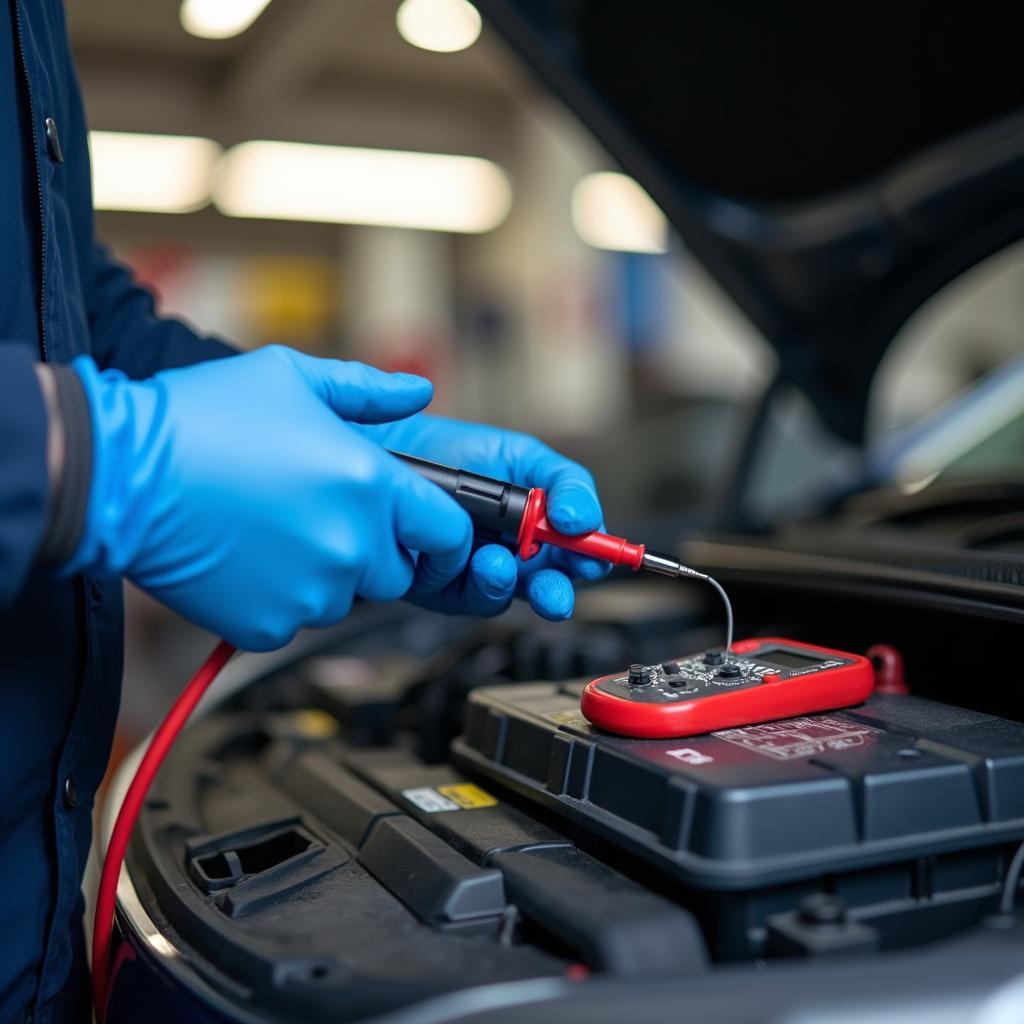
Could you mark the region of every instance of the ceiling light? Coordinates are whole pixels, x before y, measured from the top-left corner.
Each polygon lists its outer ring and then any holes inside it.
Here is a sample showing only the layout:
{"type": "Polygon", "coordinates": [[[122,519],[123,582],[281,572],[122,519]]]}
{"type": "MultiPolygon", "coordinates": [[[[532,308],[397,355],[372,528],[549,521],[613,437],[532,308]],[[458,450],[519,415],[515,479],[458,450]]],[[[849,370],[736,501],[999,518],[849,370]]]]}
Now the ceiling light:
{"type": "Polygon", "coordinates": [[[643,188],[632,178],[620,173],[600,172],[587,175],[578,182],[573,191],[571,209],[573,224],[579,236],[589,245],[603,249],[647,253],[665,253],[668,245],[668,224],[663,214],[643,188]]]}
{"type": "Polygon", "coordinates": [[[185,213],[201,208],[209,202],[209,186],[221,149],[213,140],[195,137],[92,131],[89,136],[92,167],[93,202],[96,209],[174,213],[185,213]]]}
{"type": "Polygon", "coordinates": [[[215,181],[214,198],[219,209],[230,216],[338,223],[364,224],[474,233],[492,230],[505,218],[511,203],[511,188],[504,172],[492,162],[474,157],[264,141],[253,141],[234,146],[223,158],[215,181]]]}
{"type": "Polygon", "coordinates": [[[454,52],[466,49],[475,43],[480,34],[482,25],[481,17],[476,8],[467,0],[404,0],[396,13],[396,24],[400,35],[409,43],[420,48],[437,52],[454,52]]]}
{"type": "Polygon", "coordinates": [[[179,15],[182,26],[192,35],[209,39],[224,39],[240,34],[250,27],[268,5],[271,0],[182,0],[179,15]]]}

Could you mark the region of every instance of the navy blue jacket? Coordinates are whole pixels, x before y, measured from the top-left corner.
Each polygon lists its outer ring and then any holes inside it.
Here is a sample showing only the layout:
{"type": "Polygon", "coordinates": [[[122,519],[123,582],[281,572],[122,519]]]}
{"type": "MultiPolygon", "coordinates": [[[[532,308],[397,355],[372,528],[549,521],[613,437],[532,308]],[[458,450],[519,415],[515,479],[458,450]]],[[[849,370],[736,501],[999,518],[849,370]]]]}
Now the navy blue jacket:
{"type": "Polygon", "coordinates": [[[155,317],[151,297],[94,241],[85,119],[69,49],[62,0],[0,0],[0,521],[0,1021],[87,1021],[88,999],[81,922],[81,877],[90,844],[92,799],[107,763],[118,704],[122,665],[121,581],[77,578],[65,582],[33,566],[47,519],[46,418],[33,366],[40,359],[60,363],[89,352],[101,367],[118,367],[134,378],[230,353],[220,342],[197,337],[185,325],[155,317]]]}

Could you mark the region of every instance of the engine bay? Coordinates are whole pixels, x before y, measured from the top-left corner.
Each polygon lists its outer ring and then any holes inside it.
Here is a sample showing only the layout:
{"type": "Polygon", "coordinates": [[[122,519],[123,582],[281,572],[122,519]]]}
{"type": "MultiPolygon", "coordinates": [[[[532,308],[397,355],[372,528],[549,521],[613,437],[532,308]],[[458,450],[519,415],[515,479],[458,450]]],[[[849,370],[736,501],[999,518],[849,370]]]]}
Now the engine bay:
{"type": "MultiPolygon", "coordinates": [[[[1006,687],[1005,714],[998,714],[999,693],[934,672],[917,616],[954,651],[965,651],[955,625],[977,637],[980,625],[948,610],[906,610],[903,628],[874,633],[883,616],[842,617],[850,595],[822,595],[803,625],[789,616],[800,595],[782,593],[751,630],[757,591],[740,589],[743,633],[794,635],[863,654],[866,640],[893,642],[905,659],[909,692],[877,692],[855,707],[675,739],[639,739],[606,734],[580,716],[580,695],[588,682],[634,663],[685,657],[721,641],[714,608],[690,588],[629,580],[583,592],[577,621],[555,626],[515,615],[481,625],[403,610],[364,607],[320,647],[250,682],[185,733],[154,786],[128,853],[131,894],[121,893],[122,929],[137,944],[155,929],[193,976],[177,995],[274,1020],[364,1020],[478,992],[543,984],[574,999],[594,985],[713,985],[721,999],[740,998],[740,979],[797,974],[813,989],[833,965],[888,969],[894,954],[931,960],[982,944],[990,967],[1018,940],[1013,906],[1024,826],[1024,726],[1013,720],[1016,694],[1006,687]]],[[[146,978],[143,958],[121,964],[112,991],[111,1012],[146,978]]],[[[1004,632],[1009,623],[989,619],[982,626],[1004,632]]],[[[436,1019],[458,1019],[450,1006],[436,1019]]]]}

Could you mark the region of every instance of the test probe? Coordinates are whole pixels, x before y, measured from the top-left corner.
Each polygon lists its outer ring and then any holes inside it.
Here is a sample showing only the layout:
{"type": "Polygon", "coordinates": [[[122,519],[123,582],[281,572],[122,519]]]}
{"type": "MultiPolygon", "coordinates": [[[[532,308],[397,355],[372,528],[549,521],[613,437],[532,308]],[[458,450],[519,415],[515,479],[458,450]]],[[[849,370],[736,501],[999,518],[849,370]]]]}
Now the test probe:
{"type": "Polygon", "coordinates": [[[684,564],[672,556],[647,551],[646,545],[633,543],[624,538],[597,531],[573,536],[557,531],[548,520],[546,494],[542,488],[528,488],[396,452],[397,457],[447,493],[468,512],[473,522],[475,535],[481,540],[498,542],[515,550],[526,561],[540,552],[542,543],[638,571],[642,569],[675,578],[684,577],[706,582],[718,592],[725,606],[727,623],[725,652],[732,648],[733,615],[730,601],[725,591],[714,578],[684,564]]]}
{"type": "MultiPolygon", "coordinates": [[[[544,543],[638,571],[643,569],[671,577],[683,577],[704,581],[716,589],[725,604],[727,622],[725,653],[732,649],[733,615],[728,596],[716,580],[667,555],[648,552],[645,546],[597,530],[572,537],[555,529],[547,518],[546,494],[542,488],[528,488],[399,453],[392,454],[441,488],[470,514],[478,540],[505,544],[527,560],[537,555],[544,543]]],[[[118,813],[106,851],[95,910],[92,952],[93,987],[97,1021],[103,1022],[109,985],[109,958],[118,880],[131,833],[148,791],[164,759],[193,710],[236,649],[222,640],[190,681],[152,737],[132,780],[118,813]]]]}

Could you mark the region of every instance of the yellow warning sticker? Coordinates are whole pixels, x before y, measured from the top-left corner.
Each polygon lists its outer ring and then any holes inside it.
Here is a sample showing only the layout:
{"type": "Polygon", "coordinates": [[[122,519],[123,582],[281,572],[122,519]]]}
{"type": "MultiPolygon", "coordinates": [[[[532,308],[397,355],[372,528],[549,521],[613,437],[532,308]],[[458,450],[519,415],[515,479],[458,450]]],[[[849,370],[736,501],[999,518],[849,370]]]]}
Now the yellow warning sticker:
{"type": "Polygon", "coordinates": [[[473,809],[496,806],[498,802],[494,797],[474,784],[468,783],[458,784],[439,787],[436,789],[442,796],[446,797],[463,809],[473,809]]]}
{"type": "Polygon", "coordinates": [[[543,713],[543,717],[557,725],[561,725],[571,723],[585,726],[589,724],[578,708],[543,713]]]}
{"type": "Polygon", "coordinates": [[[319,709],[303,709],[295,712],[291,717],[291,722],[299,735],[309,738],[316,739],[326,738],[335,735],[338,730],[338,724],[335,718],[326,712],[319,709]]]}

